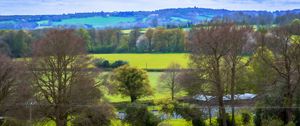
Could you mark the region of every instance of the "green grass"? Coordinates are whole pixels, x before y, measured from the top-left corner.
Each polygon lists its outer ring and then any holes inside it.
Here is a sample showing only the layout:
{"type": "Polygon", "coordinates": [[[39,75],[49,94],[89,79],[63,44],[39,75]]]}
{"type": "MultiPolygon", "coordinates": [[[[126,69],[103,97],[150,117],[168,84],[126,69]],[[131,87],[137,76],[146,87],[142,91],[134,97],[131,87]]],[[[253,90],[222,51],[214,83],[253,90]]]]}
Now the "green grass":
{"type": "Polygon", "coordinates": [[[123,60],[128,61],[131,66],[134,66],[139,68],[154,69],[163,69],[167,68],[170,63],[176,63],[180,64],[183,68],[187,68],[188,64],[188,54],[184,53],[173,53],[171,54],[91,54],[93,58],[103,58],[110,61],[111,62],[118,60],[123,60]]]}
{"type": "Polygon", "coordinates": [[[191,122],[189,122],[183,119],[169,119],[171,120],[166,120],[160,123],[160,125],[175,126],[192,126],[191,122]]]}

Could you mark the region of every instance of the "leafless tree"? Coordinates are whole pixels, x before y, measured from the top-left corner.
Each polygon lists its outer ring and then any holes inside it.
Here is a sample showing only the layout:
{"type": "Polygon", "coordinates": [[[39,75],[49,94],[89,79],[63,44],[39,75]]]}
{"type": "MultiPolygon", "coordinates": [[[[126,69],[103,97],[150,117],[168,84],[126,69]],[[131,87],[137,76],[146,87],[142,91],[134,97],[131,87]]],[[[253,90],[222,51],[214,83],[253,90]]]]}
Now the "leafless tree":
{"type": "Polygon", "coordinates": [[[300,45],[299,41],[299,37],[293,35],[290,31],[292,28],[287,26],[283,26],[281,27],[275,28],[271,30],[267,35],[266,33],[263,41],[258,41],[260,46],[264,49],[268,49],[272,51],[273,57],[274,60],[268,60],[268,57],[264,57],[264,53],[268,53],[262,50],[260,55],[264,62],[275,71],[279,77],[277,78],[276,82],[279,83],[283,84],[282,93],[283,98],[284,115],[286,117],[283,121],[287,123],[292,120],[293,116],[292,106],[293,108],[293,100],[295,96],[295,92],[300,83],[299,62],[299,54],[300,50],[299,45],[300,45]]]}
{"type": "Polygon", "coordinates": [[[33,86],[35,90],[35,99],[41,113],[48,118],[54,120],[57,126],[66,126],[72,114],[79,108],[91,105],[96,104],[101,96],[101,93],[97,86],[95,79],[98,73],[96,72],[86,71],[90,62],[90,58],[85,54],[85,45],[84,41],[74,34],[73,30],[50,30],[43,39],[40,40],[33,45],[33,55],[30,65],[29,63],[30,70],[33,76],[33,86]]]}
{"type": "Polygon", "coordinates": [[[171,95],[171,99],[174,100],[176,93],[180,92],[181,88],[181,86],[180,86],[178,78],[180,73],[180,69],[181,69],[180,65],[175,63],[171,63],[166,71],[160,76],[159,81],[160,83],[159,88],[166,89],[169,91],[170,91],[171,95]]]}
{"type": "Polygon", "coordinates": [[[226,126],[226,115],[223,97],[225,93],[226,75],[226,69],[224,60],[230,52],[230,42],[232,39],[232,34],[231,32],[235,24],[228,23],[218,22],[216,23],[211,23],[207,26],[197,27],[192,30],[190,34],[190,40],[188,43],[189,50],[191,51],[190,60],[195,64],[196,68],[201,70],[205,76],[205,80],[209,83],[213,85],[214,93],[217,99],[219,107],[219,115],[223,126],[226,126]]]}
{"type": "Polygon", "coordinates": [[[204,77],[203,72],[202,72],[197,69],[191,69],[189,70],[185,70],[183,73],[182,71],[178,77],[178,78],[180,86],[191,96],[196,96],[200,95],[204,97],[206,104],[203,104],[208,108],[209,124],[212,125],[212,121],[211,104],[211,99],[213,94],[211,88],[212,90],[211,84],[207,83],[206,79],[204,77]]]}
{"type": "Polygon", "coordinates": [[[234,126],[235,124],[235,108],[234,110],[235,104],[235,99],[234,99],[236,92],[237,81],[240,77],[241,79],[241,74],[237,74],[241,71],[239,70],[244,70],[243,68],[247,66],[247,64],[249,64],[250,59],[246,62],[243,61],[245,53],[247,52],[251,52],[249,50],[251,49],[251,45],[253,45],[251,38],[253,38],[252,29],[251,27],[247,26],[242,26],[232,25],[230,30],[223,34],[228,37],[229,37],[229,42],[228,40],[229,47],[230,45],[228,54],[224,57],[226,66],[226,68],[229,74],[228,81],[230,89],[231,101],[232,125],[234,126]]]}

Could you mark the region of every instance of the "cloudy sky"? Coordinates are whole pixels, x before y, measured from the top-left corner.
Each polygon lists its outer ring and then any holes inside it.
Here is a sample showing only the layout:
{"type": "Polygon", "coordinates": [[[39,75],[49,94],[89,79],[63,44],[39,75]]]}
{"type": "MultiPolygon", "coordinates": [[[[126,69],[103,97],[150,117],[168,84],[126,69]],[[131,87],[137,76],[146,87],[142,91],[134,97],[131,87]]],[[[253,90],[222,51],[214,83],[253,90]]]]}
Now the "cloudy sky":
{"type": "Polygon", "coordinates": [[[300,0],[0,0],[0,15],[25,15],[48,14],[59,14],[66,13],[85,12],[114,11],[129,11],[150,10],[154,10],[168,8],[175,8],[192,7],[213,8],[218,9],[241,10],[269,10],[267,11],[281,10],[300,9],[300,0]]]}

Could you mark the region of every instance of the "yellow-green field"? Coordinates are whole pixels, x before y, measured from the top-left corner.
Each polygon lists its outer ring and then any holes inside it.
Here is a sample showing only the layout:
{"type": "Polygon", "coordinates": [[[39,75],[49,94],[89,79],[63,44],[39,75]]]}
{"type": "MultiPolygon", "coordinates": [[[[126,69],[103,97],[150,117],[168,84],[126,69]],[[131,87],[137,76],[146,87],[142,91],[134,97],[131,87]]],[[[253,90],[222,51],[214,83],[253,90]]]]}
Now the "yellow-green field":
{"type": "MultiPolygon", "coordinates": [[[[159,83],[159,79],[162,73],[163,72],[148,72],[148,75],[151,87],[153,90],[153,96],[146,97],[139,99],[142,100],[155,100],[166,99],[170,98],[170,93],[165,89],[160,89],[158,85],[162,83],[159,83]]],[[[123,97],[120,95],[112,95],[106,94],[105,97],[111,102],[117,102],[130,101],[130,98],[128,97],[123,97]]],[[[186,93],[182,92],[177,95],[177,96],[181,96],[186,95],[184,94],[186,93]]]]}
{"type": "Polygon", "coordinates": [[[139,68],[150,69],[163,69],[167,68],[170,63],[176,63],[180,64],[183,68],[187,68],[189,60],[188,55],[187,53],[173,53],[171,54],[91,54],[93,58],[103,58],[110,61],[111,62],[118,60],[121,60],[128,61],[131,66],[134,66],[139,68]]]}

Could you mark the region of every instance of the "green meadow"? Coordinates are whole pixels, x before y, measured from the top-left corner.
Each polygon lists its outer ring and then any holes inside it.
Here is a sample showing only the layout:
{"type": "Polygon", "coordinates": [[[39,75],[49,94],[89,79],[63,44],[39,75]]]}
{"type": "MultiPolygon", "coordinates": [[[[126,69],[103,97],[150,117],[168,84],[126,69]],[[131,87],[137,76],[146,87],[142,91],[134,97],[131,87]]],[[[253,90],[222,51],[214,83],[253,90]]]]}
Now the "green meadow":
{"type": "MultiPolygon", "coordinates": [[[[164,73],[162,72],[148,72],[148,76],[152,90],[153,90],[153,95],[148,97],[145,97],[140,99],[141,101],[150,100],[155,100],[170,99],[170,94],[168,90],[160,88],[159,86],[161,83],[159,81],[160,76],[164,73]]],[[[126,102],[130,101],[130,98],[128,97],[124,97],[120,95],[113,95],[106,93],[105,96],[110,102],[126,102]]],[[[177,95],[177,96],[181,96],[186,95],[184,94],[186,93],[182,92],[177,95]]]]}
{"type": "Polygon", "coordinates": [[[130,65],[133,66],[140,68],[147,69],[163,69],[167,68],[169,64],[173,63],[177,63],[181,65],[183,68],[187,68],[188,64],[188,54],[186,53],[172,53],[170,54],[92,54],[90,55],[94,58],[102,58],[107,60],[111,62],[118,60],[123,60],[129,62],[130,65]]]}

